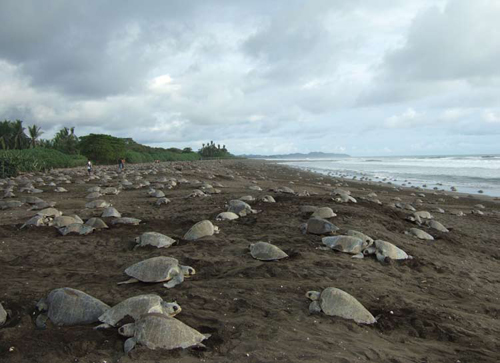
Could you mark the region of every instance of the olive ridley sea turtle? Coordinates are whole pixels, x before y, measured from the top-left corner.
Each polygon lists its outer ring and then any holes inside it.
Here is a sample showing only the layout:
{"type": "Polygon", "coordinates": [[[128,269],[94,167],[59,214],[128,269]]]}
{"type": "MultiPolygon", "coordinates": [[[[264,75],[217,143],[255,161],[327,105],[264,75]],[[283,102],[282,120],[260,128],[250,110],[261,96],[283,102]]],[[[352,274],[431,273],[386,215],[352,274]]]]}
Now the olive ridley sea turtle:
{"type": "Polygon", "coordinates": [[[321,311],[327,315],[336,316],[347,319],[351,319],[360,324],[372,324],[376,322],[376,320],[373,316],[359,301],[349,294],[340,289],[332,287],[328,287],[321,292],[317,291],[308,291],[306,295],[312,302],[309,307],[309,311],[312,313],[321,312],[321,311]]]}
{"type": "Polygon", "coordinates": [[[107,310],[97,319],[103,323],[95,328],[98,329],[111,327],[116,325],[127,315],[131,317],[135,320],[138,320],[142,315],[146,314],[154,307],[158,307],[164,315],[172,317],[181,312],[181,307],[175,302],[165,302],[160,296],[153,294],[145,294],[128,298],[107,310]]]}
{"type": "Polygon", "coordinates": [[[174,318],[168,317],[160,313],[152,312],[144,315],[134,323],[126,324],[119,328],[118,332],[122,335],[130,338],[125,341],[124,348],[125,353],[129,352],[138,344],[143,345],[150,349],[154,349],[161,348],[165,349],[186,348],[193,346],[203,346],[202,341],[208,338],[211,335],[205,335],[200,333],[194,329],[174,318]]]}
{"type": "Polygon", "coordinates": [[[37,309],[42,312],[47,312],[47,314],[42,313],[37,317],[36,322],[37,326],[41,328],[45,327],[45,322],[48,317],[55,325],[63,326],[64,325],[74,325],[89,324],[98,321],[98,317],[111,307],[101,301],[79,290],[67,287],[54,289],[50,292],[46,298],[42,298],[37,304],[37,309]]]}
{"type": "Polygon", "coordinates": [[[266,261],[270,261],[282,259],[288,257],[286,253],[278,247],[269,243],[265,242],[258,242],[254,244],[250,244],[249,248],[251,253],[252,257],[258,260],[266,261]]]}
{"type": "Polygon", "coordinates": [[[167,288],[171,288],[183,282],[185,277],[190,277],[196,273],[192,267],[179,265],[178,261],[174,258],[163,256],[158,256],[141,261],[129,267],[125,270],[125,274],[133,278],[126,281],[117,283],[120,284],[134,283],[139,281],[146,282],[168,282],[162,285],[167,288]]]}

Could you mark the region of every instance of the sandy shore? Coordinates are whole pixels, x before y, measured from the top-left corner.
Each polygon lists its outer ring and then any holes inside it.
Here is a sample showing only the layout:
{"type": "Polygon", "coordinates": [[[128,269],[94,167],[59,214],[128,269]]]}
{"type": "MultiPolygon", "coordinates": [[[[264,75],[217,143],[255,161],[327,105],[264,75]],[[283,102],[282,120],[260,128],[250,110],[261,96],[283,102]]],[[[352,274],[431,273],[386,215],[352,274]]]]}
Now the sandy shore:
{"type": "MultiPolygon", "coordinates": [[[[0,328],[0,362],[392,362],[438,362],[469,363],[500,362],[500,203],[492,198],[476,198],[424,191],[425,197],[410,195],[418,192],[411,189],[395,190],[390,186],[341,180],[260,161],[161,163],[156,174],[146,173],[152,165],[126,168],[127,179],[133,182],[138,175],[151,182],[162,176],[221,183],[221,193],[202,198],[185,198],[200,185],[182,184],[164,191],[171,204],[155,207],[146,187],[103,197],[125,216],[142,219],[140,226],[111,226],[87,236],[61,236],[54,227],[18,228],[35,213],[25,206],[0,211],[0,301],[10,314],[6,324],[0,328]],[[136,347],[128,357],[123,352],[124,339],[114,329],[93,331],[95,325],[64,327],[50,325],[44,330],[36,329],[34,323],[35,303],[53,289],[66,286],[79,289],[111,305],[138,294],[156,293],[168,301],[177,301],[183,309],[178,319],[203,333],[211,333],[205,348],[168,351],[136,347]],[[348,254],[322,249],[321,236],[300,234],[299,226],[310,217],[299,210],[302,205],[329,207],[338,215],[330,220],[340,228],[337,235],[353,228],[372,237],[392,242],[415,258],[382,264],[373,257],[354,259],[348,254]],[[159,255],[175,257],[183,264],[195,267],[197,274],[169,291],[159,284],[115,285],[126,278],[123,271],[133,263],[159,255]],[[373,325],[359,325],[352,321],[323,314],[311,315],[308,310],[310,301],[304,295],[309,290],[319,290],[331,286],[340,288],[357,298],[379,321],[373,325]],[[448,234],[421,227],[436,238],[433,242],[420,240],[403,233],[416,225],[404,219],[410,212],[393,207],[395,196],[407,203],[423,200],[417,209],[431,212],[437,220],[450,229],[448,234]],[[259,196],[272,195],[277,203],[249,202],[259,212],[233,221],[215,222],[216,215],[226,210],[226,202],[245,195],[259,196]],[[256,261],[248,252],[249,242],[270,241],[289,254],[290,258],[274,262],[256,261]],[[178,240],[178,244],[166,249],[148,247],[134,250],[133,238],[147,231],[160,232],[178,240]],[[183,236],[192,225],[207,218],[220,228],[219,234],[193,242],[182,240],[183,236]],[[336,203],[330,193],[340,184],[357,199],[357,203],[336,203]],[[298,196],[268,190],[285,185],[297,192],[309,191],[310,196],[298,196]],[[478,202],[484,205],[484,215],[471,214],[478,202]],[[381,204],[362,198],[374,192],[381,204]],[[250,185],[259,185],[264,191],[248,190],[250,185]],[[433,213],[436,207],[444,208],[445,214],[433,213]],[[459,217],[449,212],[463,211],[466,215],[459,217]]],[[[99,213],[85,208],[87,189],[104,183],[100,179],[79,184],[74,181],[86,179],[83,170],[54,172],[72,175],[73,183],[61,185],[70,193],[54,193],[54,187],[41,186],[44,192],[36,195],[45,200],[57,202],[56,208],[67,214],[77,214],[84,219],[99,213]]],[[[115,177],[104,184],[118,187],[119,178],[115,177]]],[[[17,201],[29,195],[15,191],[17,201]]]]}

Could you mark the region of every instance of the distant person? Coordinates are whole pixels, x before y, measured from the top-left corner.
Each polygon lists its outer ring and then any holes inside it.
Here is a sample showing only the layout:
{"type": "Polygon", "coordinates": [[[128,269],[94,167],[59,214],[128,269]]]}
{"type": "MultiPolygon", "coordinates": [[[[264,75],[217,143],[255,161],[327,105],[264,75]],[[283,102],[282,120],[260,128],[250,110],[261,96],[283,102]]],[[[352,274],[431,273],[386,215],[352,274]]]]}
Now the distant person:
{"type": "Polygon", "coordinates": [[[92,164],[90,160],[88,160],[87,165],[87,170],[90,177],[92,170],[92,164]]]}
{"type": "Polygon", "coordinates": [[[123,158],[121,159],[122,169],[124,169],[125,163],[125,159],[123,158]]]}
{"type": "Polygon", "coordinates": [[[124,167],[123,161],[124,160],[120,158],[119,160],[118,158],[118,163],[119,171],[122,171],[124,167]]]}

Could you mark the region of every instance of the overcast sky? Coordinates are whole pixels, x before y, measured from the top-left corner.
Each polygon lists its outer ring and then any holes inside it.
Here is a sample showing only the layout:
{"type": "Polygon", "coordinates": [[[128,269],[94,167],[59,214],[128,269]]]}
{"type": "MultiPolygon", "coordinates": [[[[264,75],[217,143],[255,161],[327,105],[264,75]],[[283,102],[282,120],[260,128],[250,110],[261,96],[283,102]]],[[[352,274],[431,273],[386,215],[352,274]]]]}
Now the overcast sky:
{"type": "Polygon", "coordinates": [[[225,145],[233,153],[343,152],[353,155],[410,155],[500,153],[500,0],[494,0],[259,0],[139,1],[1,0],[0,5],[0,119],[22,119],[26,125],[38,124],[49,138],[62,126],[76,126],[76,134],[104,133],[125,137],[153,146],[198,148],[209,140],[225,145]]]}

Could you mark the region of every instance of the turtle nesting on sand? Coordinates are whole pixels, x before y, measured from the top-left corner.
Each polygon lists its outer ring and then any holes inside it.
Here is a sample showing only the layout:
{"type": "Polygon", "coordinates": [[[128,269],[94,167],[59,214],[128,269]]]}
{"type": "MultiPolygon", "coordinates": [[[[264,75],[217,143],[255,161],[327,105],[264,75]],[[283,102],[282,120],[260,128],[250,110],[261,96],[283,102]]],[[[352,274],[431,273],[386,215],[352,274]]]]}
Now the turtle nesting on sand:
{"type": "Polygon", "coordinates": [[[216,220],[217,221],[234,220],[239,218],[240,217],[236,214],[232,212],[222,212],[217,215],[216,220]]]}
{"type": "Polygon", "coordinates": [[[159,248],[168,248],[176,242],[175,240],[165,235],[155,232],[145,232],[140,236],[135,238],[135,242],[137,243],[136,247],[142,247],[150,245],[159,248]]]}
{"type": "Polygon", "coordinates": [[[352,236],[339,235],[341,236],[336,236],[326,237],[322,238],[322,243],[326,246],[334,250],[355,255],[361,253],[364,249],[368,247],[368,243],[360,238],[352,236]]]}
{"type": "Polygon", "coordinates": [[[122,218],[117,218],[112,220],[111,223],[113,225],[121,224],[128,225],[139,225],[141,221],[142,220],[134,218],[126,217],[120,217],[122,218]]]}
{"type": "Polygon", "coordinates": [[[213,225],[209,220],[205,220],[199,222],[192,226],[184,236],[185,240],[193,241],[207,236],[211,236],[219,231],[218,227],[213,225]]]}
{"type": "Polygon", "coordinates": [[[37,309],[42,312],[47,311],[47,315],[41,314],[36,318],[36,323],[39,328],[44,328],[47,317],[56,325],[72,325],[89,324],[98,321],[98,319],[110,306],[97,299],[79,290],[66,287],[52,290],[47,297],[40,300],[37,304],[37,309]]]}
{"type": "Polygon", "coordinates": [[[148,313],[152,308],[156,308],[164,314],[164,315],[172,317],[181,312],[181,307],[175,302],[167,303],[160,296],[153,294],[146,294],[144,295],[140,295],[129,298],[119,303],[106,311],[97,319],[103,323],[95,328],[97,329],[114,327],[127,315],[131,317],[135,320],[137,320],[143,315],[148,313]]]}
{"type": "Polygon", "coordinates": [[[317,291],[308,291],[306,295],[312,302],[309,307],[309,312],[314,313],[322,312],[327,315],[340,317],[353,320],[357,323],[362,324],[372,324],[376,322],[376,320],[373,316],[359,301],[349,294],[340,289],[332,287],[328,287],[321,292],[317,291]]]}
{"type": "Polygon", "coordinates": [[[192,267],[179,265],[179,261],[174,258],[164,256],[160,256],[141,261],[129,267],[125,271],[126,274],[132,277],[132,278],[126,281],[118,283],[119,285],[133,283],[141,281],[144,282],[168,282],[162,285],[167,288],[171,288],[183,282],[185,277],[190,277],[196,273],[192,267]]]}
{"type": "Polygon", "coordinates": [[[322,218],[312,217],[305,223],[300,226],[300,228],[303,234],[307,234],[305,233],[320,235],[331,234],[340,229],[332,223],[322,218]]]}
{"type": "Polygon", "coordinates": [[[119,328],[118,332],[122,335],[130,338],[125,341],[124,350],[127,353],[131,351],[137,343],[145,346],[150,349],[155,349],[160,348],[164,349],[187,348],[193,346],[203,346],[202,341],[209,338],[211,336],[202,334],[178,320],[159,313],[152,312],[144,315],[134,323],[126,324],[119,328]]]}
{"type": "Polygon", "coordinates": [[[71,233],[76,234],[83,235],[87,235],[91,233],[95,230],[95,228],[91,226],[86,224],[76,223],[72,223],[62,228],[58,228],[58,232],[62,235],[64,236],[71,233]]]}
{"type": "Polygon", "coordinates": [[[385,262],[387,258],[393,260],[400,260],[409,259],[413,258],[404,251],[399,248],[393,244],[389,242],[381,240],[375,240],[373,245],[365,249],[363,252],[366,255],[375,254],[378,261],[381,262],[385,262]]]}
{"type": "Polygon", "coordinates": [[[421,230],[416,228],[412,228],[408,230],[410,231],[405,232],[405,234],[411,235],[418,238],[418,239],[427,240],[434,240],[434,237],[424,231],[421,230]]]}
{"type": "Polygon", "coordinates": [[[284,258],[289,257],[286,253],[276,246],[269,243],[263,242],[258,242],[254,244],[250,244],[249,248],[251,253],[252,257],[258,260],[267,261],[279,260],[284,258]]]}

